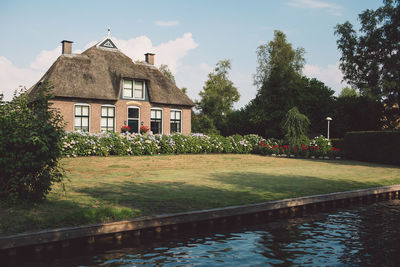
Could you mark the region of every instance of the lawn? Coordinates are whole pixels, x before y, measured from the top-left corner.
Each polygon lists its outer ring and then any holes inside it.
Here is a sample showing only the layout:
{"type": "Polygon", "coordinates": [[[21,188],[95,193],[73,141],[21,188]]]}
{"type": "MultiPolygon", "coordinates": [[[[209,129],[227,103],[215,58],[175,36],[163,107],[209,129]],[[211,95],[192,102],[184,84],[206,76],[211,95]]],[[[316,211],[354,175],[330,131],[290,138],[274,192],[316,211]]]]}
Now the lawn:
{"type": "Polygon", "coordinates": [[[68,173],[64,185],[56,184],[46,200],[37,204],[28,203],[10,207],[1,202],[0,207],[0,235],[51,228],[117,220],[133,217],[186,211],[253,203],[303,196],[351,190],[385,185],[400,184],[400,167],[364,163],[353,161],[311,160],[268,157],[253,155],[220,154],[218,155],[169,155],[130,157],[92,157],[66,158],[61,161],[68,173]]]}

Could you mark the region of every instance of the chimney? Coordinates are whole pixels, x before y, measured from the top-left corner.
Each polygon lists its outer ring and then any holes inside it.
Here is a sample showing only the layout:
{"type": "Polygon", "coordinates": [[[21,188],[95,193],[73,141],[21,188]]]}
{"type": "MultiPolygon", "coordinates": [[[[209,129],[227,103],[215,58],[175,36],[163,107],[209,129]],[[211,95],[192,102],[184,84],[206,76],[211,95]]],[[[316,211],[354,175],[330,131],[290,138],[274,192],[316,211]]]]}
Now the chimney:
{"type": "Polygon", "coordinates": [[[154,65],[154,58],[155,54],[151,53],[146,53],[145,55],[145,59],[146,63],[151,64],[149,65],[154,65]]]}
{"type": "Polygon", "coordinates": [[[62,43],[62,54],[72,54],[72,43],[74,42],[70,41],[64,40],[60,43],[62,43]]]}

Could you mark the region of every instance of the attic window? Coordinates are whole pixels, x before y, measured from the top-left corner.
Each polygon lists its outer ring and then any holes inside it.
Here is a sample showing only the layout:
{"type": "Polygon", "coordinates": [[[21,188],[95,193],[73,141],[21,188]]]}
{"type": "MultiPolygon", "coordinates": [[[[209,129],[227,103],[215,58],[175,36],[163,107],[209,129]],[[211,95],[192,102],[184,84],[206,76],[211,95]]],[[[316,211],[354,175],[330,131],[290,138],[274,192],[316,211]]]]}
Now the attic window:
{"type": "Polygon", "coordinates": [[[134,99],[142,99],[143,101],[145,93],[144,92],[145,85],[144,81],[130,80],[123,80],[123,98],[134,99]]]}

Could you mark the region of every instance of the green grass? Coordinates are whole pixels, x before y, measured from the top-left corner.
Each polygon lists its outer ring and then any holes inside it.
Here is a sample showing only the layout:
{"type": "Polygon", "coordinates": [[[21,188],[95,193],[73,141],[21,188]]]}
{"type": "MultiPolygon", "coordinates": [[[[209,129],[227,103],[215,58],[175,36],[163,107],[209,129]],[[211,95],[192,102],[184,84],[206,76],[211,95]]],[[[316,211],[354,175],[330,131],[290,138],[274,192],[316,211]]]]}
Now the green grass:
{"type": "Polygon", "coordinates": [[[55,185],[45,201],[35,204],[27,203],[12,207],[0,202],[0,235],[51,228],[117,220],[133,217],[186,211],[255,203],[273,200],[358,189],[385,185],[400,184],[400,168],[395,166],[364,163],[353,161],[324,161],[267,157],[255,155],[228,155],[186,155],[127,157],[102,157],[66,158],[62,161],[67,171],[68,178],[65,182],[65,192],[59,184],[55,185]]]}

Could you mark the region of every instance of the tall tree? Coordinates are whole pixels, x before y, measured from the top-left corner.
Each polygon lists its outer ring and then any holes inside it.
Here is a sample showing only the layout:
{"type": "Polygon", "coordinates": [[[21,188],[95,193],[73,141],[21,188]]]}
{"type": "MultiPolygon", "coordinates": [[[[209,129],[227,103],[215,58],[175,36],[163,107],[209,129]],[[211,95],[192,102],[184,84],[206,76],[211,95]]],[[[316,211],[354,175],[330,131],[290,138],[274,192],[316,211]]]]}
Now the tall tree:
{"type": "Polygon", "coordinates": [[[174,75],[172,73],[168,66],[169,65],[161,64],[159,68],[159,71],[165,75],[163,76],[166,76],[169,80],[175,84],[176,84],[174,75]]]}
{"type": "Polygon", "coordinates": [[[230,60],[222,60],[217,63],[213,72],[208,75],[208,79],[205,83],[203,90],[199,93],[201,100],[196,102],[196,107],[200,112],[200,114],[208,116],[213,122],[217,129],[220,130],[224,128],[227,114],[231,112],[233,107],[233,104],[239,100],[240,95],[237,89],[229,78],[228,73],[231,68],[230,60]]]}
{"type": "MultiPolygon", "coordinates": [[[[302,75],[301,71],[305,63],[303,47],[294,49],[291,44],[287,42],[285,34],[280,31],[275,31],[274,39],[270,42],[257,48],[258,61],[257,72],[254,78],[254,83],[259,87],[255,98],[246,106],[245,110],[252,125],[253,132],[268,137],[283,138],[285,134],[280,126],[288,111],[294,107],[298,107],[299,111],[305,115],[310,119],[312,133],[320,134],[325,127],[324,120],[326,116],[331,116],[330,112],[332,106],[334,90],[332,90],[316,79],[310,79],[302,75]]],[[[246,116],[239,112],[234,119],[243,121],[246,116]]]]}
{"type": "Polygon", "coordinates": [[[368,9],[364,11],[358,16],[361,23],[360,34],[358,35],[354,29],[352,24],[348,21],[342,24],[338,24],[335,29],[335,33],[339,38],[337,42],[338,47],[342,54],[341,58],[340,68],[344,74],[344,78],[350,85],[359,90],[361,95],[380,102],[384,103],[386,107],[386,116],[389,122],[389,127],[394,127],[397,121],[400,117],[400,111],[398,107],[400,103],[400,7],[399,0],[383,0],[383,6],[375,10],[368,9]]]}
{"type": "Polygon", "coordinates": [[[260,88],[269,77],[271,74],[273,68],[279,66],[285,66],[289,68],[295,72],[300,74],[303,68],[305,61],[304,56],[305,50],[302,48],[293,49],[291,44],[286,41],[286,35],[282,32],[278,30],[274,30],[274,39],[267,44],[261,45],[257,48],[256,52],[257,56],[257,64],[256,73],[254,76],[254,84],[260,88]]]}

